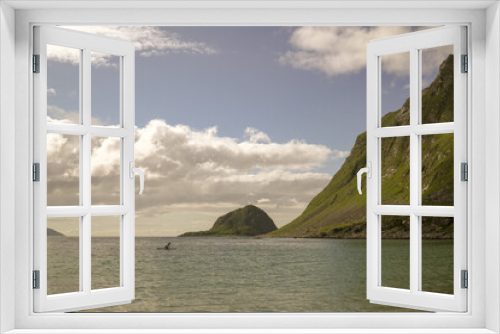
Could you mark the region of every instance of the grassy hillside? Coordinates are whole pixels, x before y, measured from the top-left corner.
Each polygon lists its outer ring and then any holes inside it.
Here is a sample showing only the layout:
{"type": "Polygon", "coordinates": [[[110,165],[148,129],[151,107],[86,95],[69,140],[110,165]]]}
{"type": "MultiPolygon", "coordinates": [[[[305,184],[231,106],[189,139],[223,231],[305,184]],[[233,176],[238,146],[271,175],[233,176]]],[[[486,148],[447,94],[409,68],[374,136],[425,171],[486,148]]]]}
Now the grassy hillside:
{"type": "MultiPolygon", "coordinates": [[[[279,237],[322,237],[345,238],[364,238],[366,234],[366,196],[357,193],[356,178],[357,171],[366,165],[366,131],[358,136],[349,156],[327,186],[309,204],[303,213],[293,221],[268,235],[279,237]]],[[[427,205],[453,205],[453,134],[422,136],[422,204],[427,205]]],[[[409,137],[382,138],[382,204],[409,204],[409,137]]],[[[453,57],[451,54],[441,65],[438,74],[430,86],[422,91],[422,123],[432,123],[453,121],[453,57]]],[[[451,238],[453,233],[453,221],[449,219],[441,219],[437,225],[428,220],[423,224],[423,235],[427,238],[451,238]]],[[[396,126],[409,124],[409,98],[400,109],[385,115],[382,119],[382,126],[396,126]]],[[[404,227],[405,223],[395,217],[387,217],[384,221],[384,236],[390,238],[408,237],[404,227]]],[[[363,178],[363,190],[365,186],[363,178]]]]}
{"type": "Polygon", "coordinates": [[[207,231],[192,232],[188,232],[180,236],[183,237],[228,236],[254,236],[267,233],[277,229],[272,219],[261,209],[253,205],[249,205],[228,213],[218,218],[211,229],[207,231]]]}

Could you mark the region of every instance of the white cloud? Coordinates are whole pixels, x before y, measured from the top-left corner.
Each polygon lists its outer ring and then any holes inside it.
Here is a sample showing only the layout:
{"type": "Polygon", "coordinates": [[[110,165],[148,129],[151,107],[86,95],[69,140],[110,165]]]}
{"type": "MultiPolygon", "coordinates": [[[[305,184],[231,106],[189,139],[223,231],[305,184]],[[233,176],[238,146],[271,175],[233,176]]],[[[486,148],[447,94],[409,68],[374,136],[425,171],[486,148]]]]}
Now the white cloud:
{"type": "MultiPolygon", "coordinates": [[[[413,32],[413,27],[301,27],[294,29],[290,36],[289,43],[292,48],[279,57],[279,63],[298,69],[315,71],[323,73],[329,76],[334,76],[359,72],[366,67],[366,47],[370,40],[413,32]]],[[[403,54],[390,56],[390,61],[382,59],[382,69],[387,73],[399,76],[409,76],[409,58],[403,54]]],[[[433,68],[439,65],[444,53],[449,51],[440,49],[432,52],[436,54],[428,58],[433,68]]]]}
{"type": "Polygon", "coordinates": [[[268,143],[272,142],[268,135],[256,129],[251,127],[247,127],[245,130],[245,137],[252,143],[256,143],[260,142],[264,143],[268,143]]]}
{"type": "MultiPolygon", "coordinates": [[[[199,131],[183,125],[172,126],[161,120],[152,120],[144,127],[136,130],[136,165],[144,170],[151,185],[156,188],[150,190],[153,196],[147,200],[140,199],[139,207],[143,206],[190,203],[230,203],[244,205],[266,197],[274,205],[295,205],[290,198],[295,197],[306,203],[331,180],[331,174],[314,172],[314,168],[320,167],[329,160],[345,156],[348,152],[332,150],[325,146],[309,144],[305,142],[294,140],[284,143],[258,143],[248,138],[242,141],[237,139],[219,136],[215,127],[199,131]]],[[[252,134],[261,133],[260,137],[269,137],[255,129],[252,134]]]]}
{"type": "MultiPolygon", "coordinates": [[[[216,127],[209,128],[202,131],[195,130],[185,125],[172,126],[161,120],[152,120],[143,128],[136,131],[136,155],[138,159],[150,159],[153,151],[155,160],[160,156],[169,158],[161,163],[163,169],[163,162],[172,166],[166,169],[191,167],[196,166],[197,171],[206,170],[229,170],[233,172],[240,172],[249,171],[256,168],[265,169],[281,169],[303,171],[307,171],[320,166],[332,157],[337,158],[342,156],[347,152],[331,150],[327,146],[309,144],[303,141],[293,140],[286,143],[272,143],[267,135],[254,129],[249,131],[253,134],[248,137],[248,128],[245,134],[247,139],[243,141],[232,138],[218,136],[216,127]],[[267,138],[267,142],[263,143],[261,138],[267,138]]],[[[158,170],[151,164],[152,172],[158,170]]]]}
{"type": "Polygon", "coordinates": [[[53,105],[48,105],[47,108],[47,122],[51,123],[51,122],[71,124],[78,124],[79,122],[79,113],[76,111],[67,111],[57,106],[53,105]]]}
{"type": "MultiPolygon", "coordinates": [[[[184,125],[170,125],[162,120],[152,120],[144,127],[136,128],[136,166],[142,169],[146,174],[144,195],[136,197],[136,205],[141,224],[159,224],[157,228],[173,233],[167,227],[168,217],[205,212],[206,224],[213,223],[213,218],[246,204],[258,204],[277,220],[277,225],[282,225],[301,212],[312,198],[328,184],[333,175],[316,170],[328,161],[346,157],[349,152],[333,150],[323,145],[317,145],[295,140],[284,143],[272,142],[266,134],[255,129],[245,131],[242,139],[219,136],[215,127],[199,131],[184,125]],[[172,210],[177,213],[173,216],[168,216],[172,210]]],[[[93,204],[106,204],[111,194],[118,194],[119,184],[117,178],[119,174],[119,141],[112,138],[102,138],[92,142],[92,164],[93,204]]],[[[78,147],[78,141],[71,143],[60,135],[53,135],[48,143],[48,156],[52,161],[54,174],[47,175],[54,188],[64,185],[64,191],[51,193],[53,203],[66,201],[64,193],[78,193],[78,173],[74,173],[75,163],[67,164],[67,158],[75,155],[74,149],[78,147]],[[60,174],[66,175],[65,183],[56,183],[60,174]]],[[[194,230],[190,222],[176,217],[178,221],[175,229],[179,231],[194,230]]]]}
{"type": "MultiPolygon", "coordinates": [[[[79,111],[68,111],[55,105],[47,105],[47,122],[50,123],[80,124],[79,115],[79,111]]],[[[110,125],[108,124],[104,124],[99,118],[92,117],[91,120],[92,125],[110,125]]]]}
{"type": "Polygon", "coordinates": [[[57,94],[56,90],[53,88],[48,88],[47,90],[47,94],[49,95],[56,96],[57,94]]]}
{"type": "MultiPolygon", "coordinates": [[[[183,40],[179,35],[158,27],[136,26],[68,26],[63,28],[65,28],[132,41],[134,43],[136,51],[141,57],[159,56],[171,53],[179,53],[209,55],[216,54],[217,50],[203,42],[183,40]]],[[[50,47],[47,52],[48,59],[62,63],[79,64],[79,54],[75,49],[65,48],[56,48],[50,47]]],[[[115,67],[118,65],[111,60],[111,55],[99,53],[93,53],[92,56],[93,65],[99,67],[115,67]]]]}
{"type": "Polygon", "coordinates": [[[79,201],[78,197],[79,189],[79,137],[72,135],[66,135],[51,133],[47,133],[47,173],[48,177],[47,188],[47,199],[48,205],[78,205],[79,201]]]}
{"type": "Polygon", "coordinates": [[[91,166],[91,173],[93,177],[97,177],[118,176],[119,174],[121,143],[120,139],[115,137],[92,137],[91,166]]]}

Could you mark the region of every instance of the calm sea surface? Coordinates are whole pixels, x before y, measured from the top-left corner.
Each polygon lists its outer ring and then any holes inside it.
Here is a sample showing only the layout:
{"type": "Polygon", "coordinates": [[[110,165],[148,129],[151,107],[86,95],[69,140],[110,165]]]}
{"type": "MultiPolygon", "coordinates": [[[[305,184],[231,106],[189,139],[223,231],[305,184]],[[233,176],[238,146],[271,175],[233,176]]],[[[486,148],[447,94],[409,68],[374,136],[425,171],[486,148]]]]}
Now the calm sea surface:
{"type": "MultiPolygon", "coordinates": [[[[409,311],[405,309],[370,304],[366,297],[366,244],[364,240],[245,238],[136,238],[136,299],[130,304],[91,310],[99,312],[386,312],[409,311]],[[172,242],[170,251],[159,249],[168,243],[172,242]]],[[[48,237],[48,288],[50,294],[55,293],[78,291],[78,238],[64,237],[48,237]]],[[[452,293],[453,241],[423,241],[422,262],[425,280],[421,283],[425,291],[452,293]]],[[[92,238],[92,289],[119,286],[119,238],[92,238]]],[[[384,240],[382,251],[382,285],[405,288],[409,286],[409,242],[405,240],[384,240]]]]}

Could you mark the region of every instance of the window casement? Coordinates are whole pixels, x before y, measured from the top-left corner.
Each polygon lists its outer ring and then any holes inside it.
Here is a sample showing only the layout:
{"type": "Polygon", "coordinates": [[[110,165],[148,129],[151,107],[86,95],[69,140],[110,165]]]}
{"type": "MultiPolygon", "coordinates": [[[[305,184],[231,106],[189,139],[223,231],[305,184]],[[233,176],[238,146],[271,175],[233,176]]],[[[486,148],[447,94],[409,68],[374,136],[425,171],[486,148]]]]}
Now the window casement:
{"type": "Polygon", "coordinates": [[[367,191],[367,297],[371,302],[427,310],[454,311],[463,312],[467,310],[467,292],[463,281],[467,265],[467,183],[462,174],[462,168],[467,162],[467,135],[466,116],[467,104],[466,93],[467,77],[464,60],[467,53],[466,46],[466,28],[457,26],[439,28],[371,41],[367,47],[367,162],[368,166],[367,191]],[[454,245],[453,256],[453,294],[426,292],[422,283],[424,278],[422,258],[423,238],[422,232],[423,220],[429,217],[447,217],[453,219],[454,245]],[[424,57],[423,53],[427,50],[452,45],[453,55],[453,113],[447,122],[437,123],[426,122],[423,116],[425,112],[422,107],[423,73],[422,69],[430,59],[424,57]],[[446,152],[422,152],[424,138],[451,133],[453,137],[453,193],[452,205],[430,205],[423,200],[422,179],[423,175],[422,156],[426,154],[442,154],[446,152]],[[397,126],[382,126],[382,60],[384,56],[398,55],[409,53],[410,98],[409,109],[409,121],[397,126]],[[409,218],[409,289],[384,286],[382,269],[383,237],[383,220],[385,216],[401,216],[409,218]],[[382,141],[397,137],[409,138],[409,184],[400,184],[401,189],[409,186],[409,205],[395,205],[383,202],[383,162],[382,141]]]}
{"type": "MultiPolygon", "coordinates": [[[[134,297],[134,226],[135,214],[134,173],[137,169],[134,166],[134,45],[129,41],[52,27],[39,26],[34,28],[34,109],[35,113],[34,140],[34,159],[38,174],[34,183],[34,274],[36,278],[34,293],[34,312],[72,311],[131,302],[134,297]],[[79,250],[78,254],[79,288],[72,292],[49,294],[47,269],[47,220],[54,217],[65,218],[73,217],[78,220],[79,250]],[[79,100],[78,121],[73,124],[48,122],[47,106],[48,50],[52,46],[70,48],[75,51],[79,60],[79,78],[75,78],[79,83],[79,100]],[[120,125],[111,127],[92,124],[91,95],[91,52],[99,52],[119,57],[120,85],[120,125]],[[79,175],[79,204],[67,206],[50,206],[47,200],[48,182],[47,140],[55,136],[64,141],[74,139],[79,153],[79,162],[77,168],[79,175]],[[93,290],[91,267],[92,247],[92,218],[115,216],[119,221],[119,286],[93,290]],[[120,166],[120,197],[118,205],[92,205],[91,149],[92,141],[98,137],[106,139],[115,138],[119,142],[120,166]]],[[[141,181],[141,193],[143,184],[143,175],[141,181]]]]}

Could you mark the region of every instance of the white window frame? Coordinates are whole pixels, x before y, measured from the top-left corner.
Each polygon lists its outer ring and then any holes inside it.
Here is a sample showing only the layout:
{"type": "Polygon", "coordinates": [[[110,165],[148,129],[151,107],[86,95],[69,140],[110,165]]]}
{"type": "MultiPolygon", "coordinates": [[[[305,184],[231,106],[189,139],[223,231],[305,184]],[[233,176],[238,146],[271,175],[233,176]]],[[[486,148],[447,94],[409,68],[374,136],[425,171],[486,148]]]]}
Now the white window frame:
{"type": "Polygon", "coordinates": [[[343,332],[358,333],[382,332],[387,333],[419,332],[426,333],[488,333],[500,331],[500,231],[498,222],[500,217],[500,176],[498,170],[500,159],[499,111],[500,69],[500,13],[497,1],[483,2],[412,1],[398,2],[321,2],[311,1],[222,3],[215,1],[201,2],[143,2],[81,1],[77,2],[15,1],[0,4],[0,68],[3,72],[0,81],[1,110],[0,141],[0,180],[4,182],[0,194],[1,228],[0,266],[1,271],[0,284],[1,301],[0,308],[1,330],[16,329],[14,333],[36,333],[39,328],[68,333],[85,328],[91,333],[105,332],[105,329],[127,329],[128,333],[142,333],[162,328],[169,333],[181,328],[191,329],[195,332],[249,332],[245,328],[264,333],[283,331],[325,333],[343,332]],[[468,246],[470,279],[468,292],[469,308],[468,313],[404,314],[339,313],[335,314],[314,313],[306,314],[65,314],[33,314],[31,285],[32,255],[32,185],[30,179],[32,148],[32,80],[29,72],[33,24],[97,25],[279,25],[402,25],[466,24],[469,28],[469,53],[470,58],[468,131],[471,135],[469,142],[470,163],[469,206],[468,210],[471,242],[468,246]],[[1,132],[8,125],[15,127],[15,143],[10,140],[8,130],[1,132]],[[8,197],[15,193],[15,212],[9,211],[8,197]],[[15,80],[15,101],[9,96],[14,90],[11,84],[15,80]],[[7,181],[12,175],[15,166],[15,183],[7,181]],[[130,6],[135,9],[115,9],[120,6],[130,6]],[[72,6],[87,9],[58,8],[72,6]],[[15,281],[15,289],[6,285],[15,281]],[[15,65],[15,74],[8,68],[15,65]],[[101,10],[104,6],[116,10],[101,10]],[[20,9],[14,12],[10,5],[20,9]]]}

